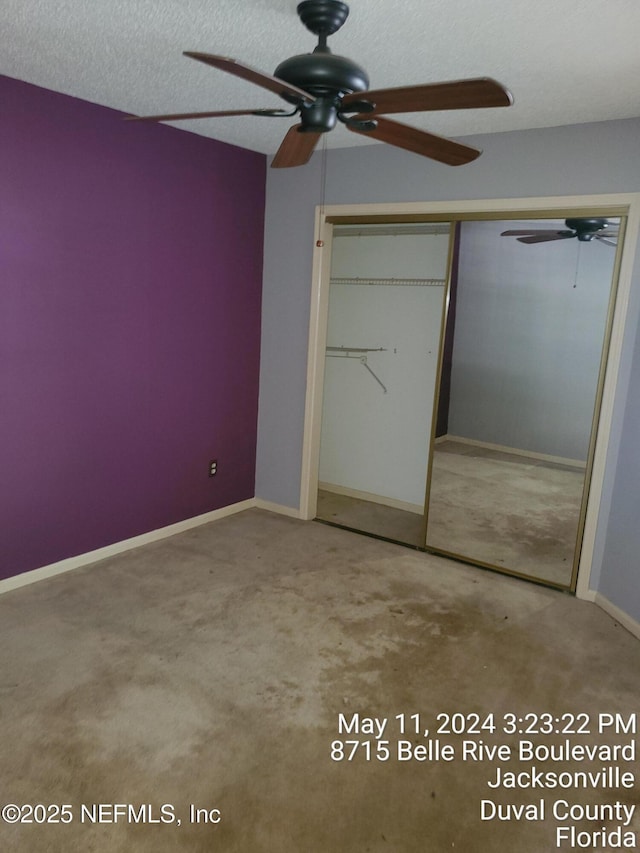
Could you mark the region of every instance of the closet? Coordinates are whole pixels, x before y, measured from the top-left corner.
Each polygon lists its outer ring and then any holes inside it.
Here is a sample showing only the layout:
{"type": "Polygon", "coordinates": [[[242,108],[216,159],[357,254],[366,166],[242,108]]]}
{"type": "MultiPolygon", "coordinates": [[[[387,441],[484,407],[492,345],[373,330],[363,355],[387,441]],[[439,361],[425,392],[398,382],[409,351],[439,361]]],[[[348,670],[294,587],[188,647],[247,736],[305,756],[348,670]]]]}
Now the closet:
{"type": "Polygon", "coordinates": [[[334,231],[329,301],[318,487],[318,518],[415,546],[424,544],[424,505],[432,417],[450,245],[450,224],[427,223],[416,226],[336,227],[334,231]]]}
{"type": "Polygon", "coordinates": [[[608,218],[607,240],[569,237],[563,216],[505,219],[476,217],[466,221],[335,224],[333,228],[323,385],[316,519],[568,590],[575,587],[615,292],[616,273],[625,218],[608,218]],[[523,242],[511,232],[549,232],[549,240],[523,242]]]}

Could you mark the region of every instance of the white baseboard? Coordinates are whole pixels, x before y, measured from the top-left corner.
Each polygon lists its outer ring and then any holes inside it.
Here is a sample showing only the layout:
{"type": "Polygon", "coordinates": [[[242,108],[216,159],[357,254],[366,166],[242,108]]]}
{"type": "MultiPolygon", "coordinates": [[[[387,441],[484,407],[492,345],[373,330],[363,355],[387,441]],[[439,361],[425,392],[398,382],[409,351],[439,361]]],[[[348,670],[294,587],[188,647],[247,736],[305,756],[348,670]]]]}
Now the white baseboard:
{"type": "Polygon", "coordinates": [[[616,605],[611,602],[604,596],[598,592],[594,595],[594,603],[602,609],[616,621],[620,623],[623,627],[640,640],[640,622],[635,620],[616,605]]]}
{"type": "Polygon", "coordinates": [[[317,488],[328,492],[374,503],[422,515],[424,511],[424,506],[392,498],[331,483],[319,482],[317,488]]]}
{"type": "Polygon", "coordinates": [[[254,498],[254,506],[257,508],[276,513],[286,516],[298,519],[302,519],[300,508],[295,508],[268,501],[260,498],[254,498]]]}
{"type": "Polygon", "coordinates": [[[237,513],[256,506],[256,500],[252,498],[158,529],[79,555],[5,579],[0,581],[0,594],[97,562],[135,548],[181,533],[193,528],[237,513]]]}
{"type": "MultiPolygon", "coordinates": [[[[299,508],[294,508],[257,498],[251,498],[153,531],[39,568],[0,581],[0,594],[85,566],[89,565],[119,554],[175,535],[204,524],[224,518],[252,508],[257,508],[298,519],[302,517],[299,508]]],[[[579,597],[593,602],[640,640],[640,623],[626,613],[600,593],[590,591],[579,597]]]]}
{"type": "Polygon", "coordinates": [[[450,441],[490,450],[524,457],[556,464],[560,464],[582,470],[586,469],[586,464],[584,461],[525,450],[453,435],[446,434],[435,439],[435,444],[450,441]]]}

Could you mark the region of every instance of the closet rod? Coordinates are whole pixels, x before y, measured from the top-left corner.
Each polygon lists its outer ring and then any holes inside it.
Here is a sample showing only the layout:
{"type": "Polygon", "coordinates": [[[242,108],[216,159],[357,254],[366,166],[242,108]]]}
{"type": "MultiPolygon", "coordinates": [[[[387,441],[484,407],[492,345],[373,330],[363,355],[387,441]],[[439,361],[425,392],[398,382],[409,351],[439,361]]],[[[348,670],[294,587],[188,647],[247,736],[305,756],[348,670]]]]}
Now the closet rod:
{"type": "Polygon", "coordinates": [[[342,346],[327,346],[325,350],[328,352],[344,353],[351,352],[362,353],[373,352],[383,352],[387,351],[386,348],[381,347],[375,348],[352,347],[342,346]]]}

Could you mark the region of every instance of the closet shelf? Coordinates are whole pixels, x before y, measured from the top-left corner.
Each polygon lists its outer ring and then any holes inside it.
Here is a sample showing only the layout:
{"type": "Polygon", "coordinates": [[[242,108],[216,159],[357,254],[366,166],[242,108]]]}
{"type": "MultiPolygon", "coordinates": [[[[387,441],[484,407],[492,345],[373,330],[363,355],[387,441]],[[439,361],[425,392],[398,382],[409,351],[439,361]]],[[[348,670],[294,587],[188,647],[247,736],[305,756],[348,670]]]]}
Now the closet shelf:
{"type": "Polygon", "coordinates": [[[332,277],[330,281],[331,285],[356,285],[379,286],[403,286],[444,287],[446,283],[446,279],[428,278],[390,278],[332,277]]]}

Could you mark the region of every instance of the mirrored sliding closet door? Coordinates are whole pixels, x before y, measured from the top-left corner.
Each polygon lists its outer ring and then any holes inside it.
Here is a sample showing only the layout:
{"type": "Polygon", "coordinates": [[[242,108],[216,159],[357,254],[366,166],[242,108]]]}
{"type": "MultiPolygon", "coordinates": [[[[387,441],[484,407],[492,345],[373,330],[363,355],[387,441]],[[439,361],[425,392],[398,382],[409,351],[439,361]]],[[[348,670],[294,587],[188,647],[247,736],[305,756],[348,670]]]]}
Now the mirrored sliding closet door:
{"type": "Polygon", "coordinates": [[[433,408],[450,249],[450,223],[334,226],[322,417],[317,518],[336,524],[417,547],[424,546],[424,506],[433,408]]]}
{"type": "Polygon", "coordinates": [[[563,589],[575,589],[587,503],[625,218],[604,217],[596,211],[516,219],[477,217],[442,223],[335,224],[333,234],[319,464],[317,519],[563,589]]]}
{"type": "Polygon", "coordinates": [[[429,479],[426,548],[569,589],[578,559],[607,340],[620,221],[612,218],[595,235],[581,232],[582,220],[470,221],[460,223],[457,244],[457,274],[452,277],[442,375],[440,422],[434,436],[429,479]]]}

